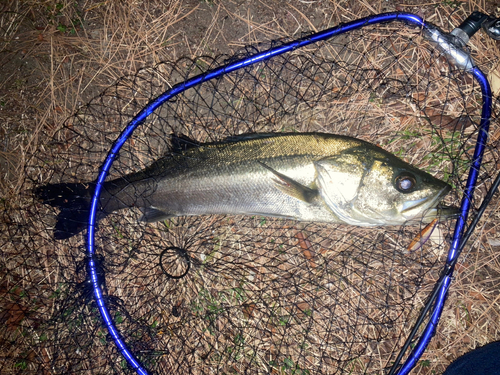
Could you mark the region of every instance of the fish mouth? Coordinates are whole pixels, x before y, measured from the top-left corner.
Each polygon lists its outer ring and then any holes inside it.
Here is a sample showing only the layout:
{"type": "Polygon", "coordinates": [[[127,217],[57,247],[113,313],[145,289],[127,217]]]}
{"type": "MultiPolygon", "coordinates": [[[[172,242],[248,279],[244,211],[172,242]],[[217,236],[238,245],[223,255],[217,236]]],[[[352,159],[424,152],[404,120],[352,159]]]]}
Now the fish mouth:
{"type": "MultiPolygon", "coordinates": [[[[407,201],[403,203],[403,208],[401,211],[402,214],[406,213],[420,207],[421,206],[426,204],[431,198],[428,197],[417,200],[411,201],[407,201]]],[[[436,198],[432,198],[433,200],[436,198]]]]}
{"type": "Polygon", "coordinates": [[[417,200],[405,202],[401,211],[402,216],[413,216],[408,218],[409,220],[414,219],[415,215],[408,214],[411,213],[409,212],[424,206],[423,211],[421,218],[425,221],[431,220],[437,217],[442,217],[447,218],[457,216],[459,209],[452,207],[438,207],[438,204],[441,199],[451,191],[451,186],[447,185],[442,189],[437,194],[432,197],[427,197],[417,200]]]}

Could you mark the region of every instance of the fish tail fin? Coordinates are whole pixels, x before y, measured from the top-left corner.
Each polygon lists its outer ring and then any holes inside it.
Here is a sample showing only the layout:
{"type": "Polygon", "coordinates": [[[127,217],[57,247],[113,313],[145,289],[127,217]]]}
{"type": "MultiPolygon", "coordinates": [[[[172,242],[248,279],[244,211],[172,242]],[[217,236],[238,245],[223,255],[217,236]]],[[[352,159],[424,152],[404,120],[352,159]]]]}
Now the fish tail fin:
{"type": "Polygon", "coordinates": [[[56,208],[60,209],[54,231],[54,239],[61,240],[69,238],[77,234],[85,229],[87,225],[89,214],[89,208],[92,194],[95,184],[65,183],[58,184],[50,184],[35,188],[34,191],[35,196],[44,203],[56,208]]]}

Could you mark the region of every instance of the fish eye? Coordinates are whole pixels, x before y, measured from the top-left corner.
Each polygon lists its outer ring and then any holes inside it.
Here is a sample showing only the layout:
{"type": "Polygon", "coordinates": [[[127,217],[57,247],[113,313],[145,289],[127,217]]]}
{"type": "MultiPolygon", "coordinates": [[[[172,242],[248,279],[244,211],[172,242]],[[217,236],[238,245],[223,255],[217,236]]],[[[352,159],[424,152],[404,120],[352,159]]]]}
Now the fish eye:
{"type": "Polygon", "coordinates": [[[396,188],[399,192],[404,193],[408,193],[412,191],[416,185],[416,180],[414,176],[408,173],[404,173],[396,177],[395,182],[396,188]]]}

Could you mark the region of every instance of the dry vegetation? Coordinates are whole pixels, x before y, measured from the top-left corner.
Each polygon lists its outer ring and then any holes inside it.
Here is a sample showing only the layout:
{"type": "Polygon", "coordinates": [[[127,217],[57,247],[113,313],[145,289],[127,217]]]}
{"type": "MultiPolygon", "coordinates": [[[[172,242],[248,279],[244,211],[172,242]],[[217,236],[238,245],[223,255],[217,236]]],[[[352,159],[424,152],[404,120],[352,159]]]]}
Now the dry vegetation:
{"type": "MultiPolygon", "coordinates": [[[[456,25],[474,9],[500,14],[493,2],[470,1],[466,2],[445,1],[413,5],[420,2],[364,1],[163,1],[4,1],[0,6],[0,65],[0,140],[0,187],[2,208],[0,245],[5,249],[0,262],[0,319],[6,324],[0,331],[0,373],[58,373],[62,371],[50,366],[54,359],[54,349],[43,342],[55,343],[58,337],[70,340],[65,334],[66,325],[54,318],[55,311],[66,311],[57,302],[69,303],[60,285],[84,282],[84,266],[75,277],[75,263],[82,261],[81,238],[54,248],[46,222],[34,222],[31,230],[19,229],[19,223],[40,207],[26,208],[26,190],[35,178],[45,181],[53,177],[51,168],[44,169],[31,158],[42,150],[57,158],[57,153],[72,154],[73,147],[51,150],[43,147],[55,139],[63,140],[62,124],[82,106],[123,76],[134,75],[138,69],[183,57],[208,56],[198,60],[207,66],[213,57],[222,53],[230,55],[247,45],[283,38],[294,38],[307,31],[315,31],[363,16],[393,10],[415,12],[446,30],[456,25]],[[16,253],[16,248],[37,253],[34,257],[16,253]],[[38,238],[26,238],[35,232],[38,238]]],[[[314,237],[315,227],[301,227],[296,237],[288,238],[278,231],[279,222],[259,223],[237,218],[237,225],[231,222],[198,222],[197,234],[208,241],[193,257],[197,277],[214,288],[200,292],[198,282],[182,284],[167,291],[156,271],[143,267],[153,254],[143,254],[129,265],[119,251],[128,244],[127,239],[114,237],[108,242],[116,264],[136,273],[133,279],[139,283],[122,292],[119,284],[129,282],[130,273],[115,273],[117,280],[109,286],[112,293],[141,302],[145,288],[164,289],[179,310],[203,305],[206,310],[216,298],[234,298],[224,284],[238,281],[227,264],[242,262],[256,273],[237,276],[256,279],[262,285],[255,291],[248,291],[241,309],[233,313],[245,328],[243,332],[265,346],[267,329],[282,339],[290,353],[301,352],[297,338],[302,323],[298,323],[292,337],[277,324],[274,328],[268,302],[279,291],[266,289],[274,277],[309,272],[321,276],[333,255],[323,248],[329,236],[315,239],[321,247],[323,264],[311,255],[309,241],[314,237]],[[274,235],[285,243],[294,243],[306,261],[292,268],[294,254],[282,255],[266,241],[274,235]],[[246,245],[236,251],[230,247],[216,255],[211,273],[203,277],[203,264],[228,235],[228,226],[235,242],[246,245]],[[244,250],[253,240],[272,253],[245,254],[244,250]],[[257,227],[264,227],[257,238],[249,235],[257,227]],[[221,230],[219,239],[211,231],[221,230]]],[[[441,373],[450,362],[465,352],[500,338],[500,305],[498,291],[500,280],[500,244],[498,200],[494,200],[459,263],[437,333],[413,373],[441,373]]],[[[377,142],[395,152],[406,146],[416,119],[398,103],[383,110],[374,103],[370,118],[397,122],[402,139],[396,140],[374,128],[356,129],[359,134],[378,134],[377,142]]],[[[325,118],[348,119],[364,109],[336,96],[336,109],[312,115],[304,108],[290,126],[295,126],[303,116],[304,129],[320,130],[325,118]]],[[[438,104],[421,97],[412,99],[427,109],[426,117],[454,126],[455,114],[477,110],[477,98],[465,89],[466,99],[459,104],[452,102],[445,112],[433,110],[438,104]]],[[[475,59],[486,72],[498,71],[499,44],[479,34],[470,43],[475,59]]],[[[144,75],[143,83],[155,79],[155,88],[126,92],[138,99],[130,108],[125,99],[122,108],[129,116],[148,101],[150,92],[172,84],[176,78],[162,82],[168,64],[144,75]]],[[[107,145],[121,123],[106,120],[87,112],[88,118],[79,117],[80,125],[88,121],[90,138],[103,147],[107,145]],[[104,129],[102,134],[92,133],[93,129],[104,129]]],[[[96,353],[109,350],[117,364],[120,359],[100,326],[91,318],[97,316],[90,303],[80,312],[100,342],[92,350],[96,353]]],[[[293,295],[283,292],[285,297],[277,309],[295,306],[294,314],[300,319],[308,316],[311,302],[304,296],[286,304],[293,295]]],[[[386,347],[379,350],[379,368],[386,366],[388,346],[400,344],[409,330],[403,323],[396,333],[387,333],[386,347]]],[[[157,319],[164,324],[163,343],[182,321],[175,314],[157,319]]],[[[329,297],[341,301],[343,296],[332,296],[323,288],[316,310],[328,320],[329,297]]],[[[413,274],[429,282],[423,290],[413,291],[416,305],[426,296],[436,273],[413,274]]],[[[375,273],[362,275],[377,279],[383,271],[384,256],[368,259],[375,273]]],[[[192,333],[185,343],[192,346],[199,329],[197,320],[185,322],[184,334],[192,333]]],[[[217,322],[222,341],[234,336],[227,321],[221,319],[217,322]]],[[[162,245],[185,246],[179,233],[169,232],[162,245]]],[[[207,361],[195,363],[208,374],[217,356],[209,356],[211,349],[207,343],[207,361]]],[[[358,102],[370,102],[371,94],[361,82],[356,95],[358,102]]],[[[500,128],[497,120],[492,124],[491,143],[499,143],[500,128]]],[[[443,86],[433,85],[434,97],[446,98],[449,94],[443,86]]],[[[156,145],[137,136],[137,151],[144,141],[143,153],[156,145]]],[[[149,332],[143,335],[151,340],[136,350],[157,349],[149,332]]],[[[136,313],[149,309],[163,301],[148,300],[136,313]]],[[[404,272],[404,266],[414,260],[404,259],[390,270],[404,272]]],[[[320,350],[324,332],[313,328],[314,336],[320,350]]],[[[165,235],[149,233],[136,241],[140,243],[165,235]]],[[[92,157],[103,157],[96,148],[84,163],[92,166],[92,157]]],[[[396,235],[384,238],[389,249],[399,239],[396,235]]],[[[432,146],[424,141],[410,145],[416,150],[432,146]]],[[[73,145],[83,147],[84,135],[72,139],[73,145]]],[[[343,359],[335,347],[329,347],[329,356],[343,359]]],[[[175,364],[165,360],[163,371],[175,370],[175,364]]],[[[351,369],[361,372],[366,364],[353,362],[351,369]]],[[[81,343],[75,338],[63,345],[78,348],[81,343]]],[[[238,364],[228,363],[224,371],[238,371],[238,364]]],[[[276,366],[274,373],[291,372],[290,368],[276,366]]],[[[348,283],[355,284],[359,281],[354,271],[348,283]]],[[[359,311],[365,317],[383,312],[359,311]]],[[[82,294],[73,298],[90,301],[90,296],[82,294]]],[[[349,237],[338,234],[345,243],[349,250],[349,237]]],[[[385,311],[389,316],[405,313],[401,311],[385,311]]],[[[426,160],[435,173],[441,168],[426,160]]],[[[66,361],[78,361],[79,351],[66,361]]],[[[354,324],[346,314],[344,325],[354,324]]],[[[377,337],[373,332],[364,332],[365,337],[377,337]]],[[[345,268],[357,267],[346,260],[345,268]]],[[[258,358],[264,368],[270,363],[258,358]]],[[[493,155],[487,162],[499,162],[493,155]]],[[[353,352],[366,350],[352,346],[353,352]]],[[[126,321],[132,331],[135,323],[126,321]]],[[[144,163],[140,154],[136,163],[144,163]]],[[[77,371],[87,372],[84,366],[77,371]]]]}

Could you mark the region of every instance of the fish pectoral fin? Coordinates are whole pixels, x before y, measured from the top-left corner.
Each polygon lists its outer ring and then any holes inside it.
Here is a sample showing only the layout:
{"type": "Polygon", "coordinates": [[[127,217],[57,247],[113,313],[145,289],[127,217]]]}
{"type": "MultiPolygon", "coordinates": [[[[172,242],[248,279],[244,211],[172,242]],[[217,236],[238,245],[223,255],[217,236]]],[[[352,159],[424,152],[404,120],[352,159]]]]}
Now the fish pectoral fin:
{"type": "Polygon", "coordinates": [[[305,186],[268,166],[261,162],[259,162],[261,165],[273,173],[277,178],[273,179],[275,183],[277,188],[286,194],[293,197],[306,202],[311,203],[316,196],[318,195],[318,191],[305,186]]]}
{"type": "Polygon", "coordinates": [[[174,215],[165,212],[159,209],[152,207],[147,207],[143,209],[142,208],[143,214],[143,216],[138,220],[145,222],[150,223],[168,219],[169,218],[173,217],[174,215]]]}

